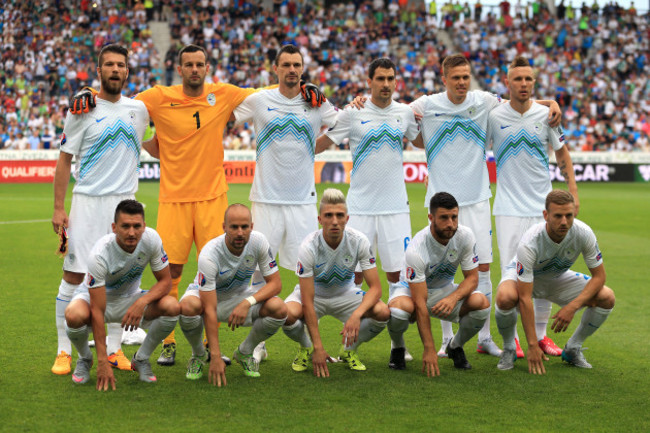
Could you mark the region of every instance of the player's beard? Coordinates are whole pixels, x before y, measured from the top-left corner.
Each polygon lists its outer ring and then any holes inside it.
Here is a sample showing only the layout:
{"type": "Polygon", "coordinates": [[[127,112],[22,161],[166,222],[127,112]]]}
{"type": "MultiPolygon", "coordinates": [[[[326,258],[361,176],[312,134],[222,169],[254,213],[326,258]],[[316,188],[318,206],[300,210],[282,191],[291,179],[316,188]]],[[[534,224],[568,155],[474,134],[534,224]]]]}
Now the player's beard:
{"type": "Polygon", "coordinates": [[[125,81],[125,79],[120,78],[119,81],[109,79],[112,77],[104,78],[102,75],[101,80],[101,89],[108,94],[113,95],[117,95],[121,94],[125,81]]]}
{"type": "Polygon", "coordinates": [[[457,230],[457,228],[453,229],[439,229],[434,223],[434,230],[438,238],[442,239],[449,240],[454,236],[457,230]]]}

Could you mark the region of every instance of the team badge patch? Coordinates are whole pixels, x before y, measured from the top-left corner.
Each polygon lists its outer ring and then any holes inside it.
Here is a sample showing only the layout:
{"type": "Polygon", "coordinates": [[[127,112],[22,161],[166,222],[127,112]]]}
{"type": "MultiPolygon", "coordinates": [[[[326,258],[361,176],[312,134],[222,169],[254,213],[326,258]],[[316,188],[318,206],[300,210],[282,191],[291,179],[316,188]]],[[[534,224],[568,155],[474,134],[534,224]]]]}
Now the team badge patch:
{"type": "Polygon", "coordinates": [[[90,274],[88,274],[87,277],[87,284],[89,287],[93,287],[96,281],[94,277],[90,274]]]}
{"type": "Polygon", "coordinates": [[[209,93],[211,94],[208,94],[206,99],[208,103],[210,106],[214,106],[216,103],[216,97],[213,93],[209,93]]]}
{"type": "Polygon", "coordinates": [[[277,265],[276,261],[274,260],[269,263],[269,268],[271,268],[271,269],[276,267],[277,265]]]}
{"type": "Polygon", "coordinates": [[[407,267],[406,270],[406,278],[410,280],[412,280],[415,278],[416,274],[413,268],[411,267],[407,267]]]}
{"type": "Polygon", "coordinates": [[[67,140],[65,133],[62,133],[61,137],[60,144],[61,147],[66,144],[67,140]]]}
{"type": "Polygon", "coordinates": [[[523,274],[524,270],[524,268],[521,262],[517,262],[516,268],[517,270],[517,275],[521,276],[523,274]]]}
{"type": "Polygon", "coordinates": [[[375,264],[376,262],[376,261],[375,257],[370,257],[369,262],[371,264],[375,264]]]}
{"type": "Polygon", "coordinates": [[[301,262],[299,261],[298,260],[296,272],[300,275],[302,275],[304,272],[304,268],[301,262]]]}
{"type": "Polygon", "coordinates": [[[201,287],[205,286],[206,282],[206,279],[204,275],[200,271],[197,276],[198,283],[201,287]]]}
{"type": "Polygon", "coordinates": [[[478,260],[478,256],[474,256],[472,260],[473,263],[478,263],[479,259],[478,260]]]}
{"type": "Polygon", "coordinates": [[[168,261],[168,257],[164,249],[164,248],[161,247],[161,255],[162,253],[161,261],[162,263],[166,263],[168,261]]]}

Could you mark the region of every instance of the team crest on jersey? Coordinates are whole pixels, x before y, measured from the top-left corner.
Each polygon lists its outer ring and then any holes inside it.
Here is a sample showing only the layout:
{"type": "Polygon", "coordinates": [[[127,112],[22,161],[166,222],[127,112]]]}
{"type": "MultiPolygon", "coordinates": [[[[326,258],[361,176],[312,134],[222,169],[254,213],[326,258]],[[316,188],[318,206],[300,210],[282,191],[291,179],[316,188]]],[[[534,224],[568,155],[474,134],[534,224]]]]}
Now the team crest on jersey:
{"type": "Polygon", "coordinates": [[[353,259],[351,255],[345,255],[343,259],[344,264],[348,265],[352,263],[353,259]]]}
{"type": "Polygon", "coordinates": [[[254,262],[254,257],[251,255],[246,255],[244,258],[244,263],[248,266],[252,265],[254,262]]]}
{"type": "Polygon", "coordinates": [[[66,144],[67,140],[65,133],[62,133],[60,143],[60,147],[61,147],[66,144]]]}
{"type": "Polygon", "coordinates": [[[135,110],[130,110],[128,113],[130,119],[132,124],[136,123],[135,122],[136,117],[136,113],[135,110]]]}
{"type": "Polygon", "coordinates": [[[448,251],[447,257],[450,262],[452,262],[457,259],[458,255],[458,252],[455,250],[453,249],[448,251]]]}
{"type": "Polygon", "coordinates": [[[542,123],[540,122],[535,122],[534,125],[534,130],[536,134],[539,134],[542,130],[542,123]]]}
{"type": "Polygon", "coordinates": [[[296,272],[300,275],[302,275],[304,272],[304,268],[301,262],[299,261],[298,260],[296,272]]]}
{"type": "Polygon", "coordinates": [[[141,264],[145,262],[146,260],[146,255],[142,252],[140,253],[139,253],[136,259],[136,262],[139,264],[141,264]]]}
{"type": "Polygon", "coordinates": [[[521,262],[517,262],[516,269],[517,271],[517,275],[521,276],[523,274],[524,270],[524,268],[521,262]]]}
{"type": "Polygon", "coordinates": [[[209,93],[211,94],[208,94],[206,99],[208,104],[211,106],[214,106],[216,103],[216,97],[213,93],[209,93]]]}
{"type": "Polygon", "coordinates": [[[411,267],[407,267],[406,270],[406,278],[410,280],[412,280],[415,278],[416,274],[413,268],[411,267]]]}
{"type": "Polygon", "coordinates": [[[206,279],[204,275],[200,271],[197,276],[198,283],[201,287],[205,286],[206,282],[206,279]]]}
{"type": "Polygon", "coordinates": [[[473,107],[468,108],[468,113],[471,117],[472,116],[476,113],[476,107],[472,106],[473,107]]]}
{"type": "Polygon", "coordinates": [[[90,274],[88,274],[87,277],[87,284],[89,287],[93,287],[96,281],[94,277],[90,274]]]}

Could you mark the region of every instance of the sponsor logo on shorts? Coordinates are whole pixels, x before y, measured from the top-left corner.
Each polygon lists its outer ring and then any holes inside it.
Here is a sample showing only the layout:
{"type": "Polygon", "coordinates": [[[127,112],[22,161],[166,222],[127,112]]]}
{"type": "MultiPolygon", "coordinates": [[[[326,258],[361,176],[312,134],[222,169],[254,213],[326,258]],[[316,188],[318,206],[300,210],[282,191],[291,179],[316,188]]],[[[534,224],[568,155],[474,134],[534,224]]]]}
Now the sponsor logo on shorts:
{"type": "Polygon", "coordinates": [[[299,260],[297,264],[297,268],[296,272],[300,275],[304,274],[304,268],[301,262],[299,260]]]}
{"type": "Polygon", "coordinates": [[[412,280],[415,278],[416,274],[413,268],[411,267],[407,267],[406,270],[406,278],[410,280],[412,280]]]}
{"type": "Polygon", "coordinates": [[[524,270],[524,268],[521,262],[517,262],[516,268],[517,270],[517,275],[521,276],[523,274],[524,270]]]}

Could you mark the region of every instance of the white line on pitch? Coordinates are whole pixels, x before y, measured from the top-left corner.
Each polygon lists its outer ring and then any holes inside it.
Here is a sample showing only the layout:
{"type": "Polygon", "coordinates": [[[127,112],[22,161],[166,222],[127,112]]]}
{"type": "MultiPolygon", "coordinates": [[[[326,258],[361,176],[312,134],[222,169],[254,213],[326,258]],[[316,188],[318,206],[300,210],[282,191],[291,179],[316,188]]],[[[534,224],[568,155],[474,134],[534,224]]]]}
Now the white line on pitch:
{"type": "Polygon", "coordinates": [[[38,219],[36,220],[27,220],[7,221],[0,221],[0,225],[13,224],[21,224],[40,223],[49,222],[52,220],[46,219],[38,219]]]}

